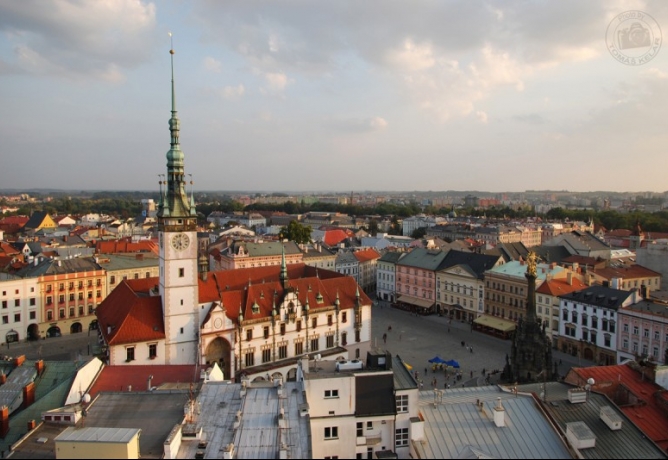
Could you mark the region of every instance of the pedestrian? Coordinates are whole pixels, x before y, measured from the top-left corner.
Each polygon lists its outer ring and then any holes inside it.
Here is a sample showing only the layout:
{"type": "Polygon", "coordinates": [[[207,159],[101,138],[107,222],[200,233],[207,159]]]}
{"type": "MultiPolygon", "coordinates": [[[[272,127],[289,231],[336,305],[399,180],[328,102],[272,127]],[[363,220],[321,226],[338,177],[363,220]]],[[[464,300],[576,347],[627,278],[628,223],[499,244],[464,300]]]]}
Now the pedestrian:
{"type": "Polygon", "coordinates": [[[482,370],[482,374],[484,377],[485,373],[485,368],[483,368],[482,370]]]}
{"type": "Polygon", "coordinates": [[[447,384],[446,389],[450,389],[450,384],[447,384]]]}
{"type": "Polygon", "coordinates": [[[447,383],[444,383],[444,389],[447,389],[449,386],[447,383]]]}
{"type": "Polygon", "coordinates": [[[428,368],[426,367],[425,366],[424,371],[425,377],[428,373],[428,368]]]}
{"type": "Polygon", "coordinates": [[[385,332],[383,335],[383,339],[384,343],[386,343],[387,335],[385,332]]]}
{"type": "Polygon", "coordinates": [[[470,349],[470,353],[473,353],[473,349],[471,345],[470,349]]]}
{"type": "Polygon", "coordinates": [[[391,332],[392,328],[392,326],[390,325],[388,325],[388,332],[391,332]]]}
{"type": "Polygon", "coordinates": [[[437,380],[435,376],[432,382],[432,385],[435,389],[437,385],[437,380]]]}
{"type": "Polygon", "coordinates": [[[473,372],[471,369],[470,374],[471,379],[473,376],[473,372]]]}

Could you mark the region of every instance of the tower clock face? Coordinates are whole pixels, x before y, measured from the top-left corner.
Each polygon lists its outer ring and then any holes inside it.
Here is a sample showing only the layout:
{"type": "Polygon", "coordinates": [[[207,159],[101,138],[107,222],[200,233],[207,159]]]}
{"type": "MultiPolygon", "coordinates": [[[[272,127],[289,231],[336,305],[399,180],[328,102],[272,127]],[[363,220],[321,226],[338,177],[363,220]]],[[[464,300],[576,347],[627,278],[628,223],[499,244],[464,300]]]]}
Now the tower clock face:
{"type": "Polygon", "coordinates": [[[189,237],[185,234],[179,233],[171,237],[171,244],[174,249],[178,251],[182,251],[189,247],[190,241],[189,237]]]}

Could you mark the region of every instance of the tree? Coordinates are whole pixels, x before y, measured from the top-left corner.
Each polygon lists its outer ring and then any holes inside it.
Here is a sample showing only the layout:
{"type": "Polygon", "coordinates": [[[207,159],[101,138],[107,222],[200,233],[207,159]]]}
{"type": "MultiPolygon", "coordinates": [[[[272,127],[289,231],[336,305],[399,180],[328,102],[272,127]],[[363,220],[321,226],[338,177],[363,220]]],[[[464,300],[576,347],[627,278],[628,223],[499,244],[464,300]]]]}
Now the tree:
{"type": "Polygon", "coordinates": [[[368,232],[372,235],[370,236],[376,237],[377,234],[379,229],[378,222],[373,218],[369,221],[368,232]]]}
{"type": "Polygon", "coordinates": [[[422,227],[418,228],[411,233],[411,238],[415,239],[419,239],[424,237],[426,234],[427,228],[425,227],[422,227]]]}
{"type": "Polygon", "coordinates": [[[306,243],[310,242],[312,229],[310,226],[304,225],[293,219],[287,226],[281,228],[278,236],[282,239],[287,239],[294,242],[298,243],[306,243]]]}

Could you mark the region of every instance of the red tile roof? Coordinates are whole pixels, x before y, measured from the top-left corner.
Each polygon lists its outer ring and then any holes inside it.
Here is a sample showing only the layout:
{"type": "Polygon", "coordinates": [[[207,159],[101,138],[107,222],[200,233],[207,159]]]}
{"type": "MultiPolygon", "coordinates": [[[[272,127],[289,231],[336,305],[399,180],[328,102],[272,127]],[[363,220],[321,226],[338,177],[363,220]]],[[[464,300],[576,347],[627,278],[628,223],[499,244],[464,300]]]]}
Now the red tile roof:
{"type": "MultiPolygon", "coordinates": [[[[572,368],[566,380],[574,384],[583,386],[589,378],[593,378],[596,383],[591,390],[606,394],[617,404],[622,412],[634,422],[643,433],[663,449],[668,450],[668,412],[664,405],[666,390],[651,381],[647,375],[643,375],[641,369],[636,370],[630,365],[615,365],[613,366],[597,366],[585,368],[572,368]],[[631,393],[638,402],[633,404],[633,398],[628,398],[627,391],[631,393]]],[[[633,363],[636,367],[641,368],[637,364],[633,363]]],[[[644,374],[650,374],[649,370],[644,374]]]]}
{"type": "MultiPolygon", "coordinates": [[[[133,392],[147,391],[148,387],[148,377],[152,374],[151,386],[159,386],[166,383],[187,383],[196,382],[200,375],[196,375],[196,366],[192,365],[135,365],[131,366],[105,366],[100,373],[93,385],[90,392],[91,397],[94,398],[98,393],[103,392],[120,391],[127,392],[130,385],[133,392]]],[[[185,385],[184,389],[189,388],[185,385]]]]}
{"type": "Polygon", "coordinates": [[[607,231],[609,232],[605,233],[605,237],[629,237],[633,232],[632,230],[624,229],[614,229],[616,230],[607,231]]]}
{"type": "Polygon", "coordinates": [[[564,295],[578,290],[585,289],[587,285],[573,276],[572,284],[569,284],[566,279],[553,279],[543,282],[536,290],[537,293],[555,296],[564,295]]]}
{"type": "Polygon", "coordinates": [[[348,234],[343,230],[339,229],[333,230],[327,230],[322,241],[326,244],[330,246],[334,246],[348,238],[348,234]]]}
{"type": "Polygon", "coordinates": [[[360,263],[367,262],[371,260],[379,259],[381,257],[379,253],[375,250],[370,248],[370,249],[363,250],[354,252],[355,256],[360,263]]]}
{"type": "Polygon", "coordinates": [[[658,277],[662,275],[655,271],[640,265],[636,264],[631,266],[619,267],[607,267],[598,269],[598,268],[591,270],[591,272],[606,279],[622,278],[623,280],[650,277],[658,277]]]}
{"type": "Polygon", "coordinates": [[[148,296],[146,287],[152,279],[151,287],[156,284],[157,278],[150,279],[132,280],[132,286],[136,286],[136,290],[131,286],[129,281],[124,280],[109,294],[99,306],[96,311],[100,329],[108,345],[114,345],[164,339],[165,336],[161,300],[161,296],[148,296]]]}
{"type": "Polygon", "coordinates": [[[153,241],[140,241],[135,243],[127,241],[98,241],[95,247],[96,253],[103,254],[128,253],[143,252],[152,252],[156,254],[159,252],[158,247],[153,241]]]}

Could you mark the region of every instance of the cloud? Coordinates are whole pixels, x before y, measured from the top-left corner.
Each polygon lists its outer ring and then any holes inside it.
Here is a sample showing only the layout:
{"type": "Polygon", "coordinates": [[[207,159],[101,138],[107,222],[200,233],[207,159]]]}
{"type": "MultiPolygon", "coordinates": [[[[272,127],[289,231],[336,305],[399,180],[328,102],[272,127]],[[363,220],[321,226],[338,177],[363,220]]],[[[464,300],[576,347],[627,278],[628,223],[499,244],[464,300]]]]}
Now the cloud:
{"type": "Polygon", "coordinates": [[[205,70],[215,73],[220,73],[222,70],[222,63],[214,58],[209,56],[208,56],[204,58],[203,63],[205,70]]]}
{"type": "Polygon", "coordinates": [[[407,38],[399,48],[388,50],[386,60],[389,65],[401,70],[410,71],[417,71],[429,69],[434,66],[435,62],[431,45],[429,43],[415,44],[412,39],[407,38]]]}
{"type": "Polygon", "coordinates": [[[272,72],[264,74],[264,78],[266,82],[266,86],[261,88],[261,92],[264,94],[278,94],[282,93],[289,84],[294,83],[294,80],[290,79],[286,74],[279,72],[272,72]]]}
{"type": "Polygon", "coordinates": [[[243,84],[239,84],[238,86],[228,86],[224,87],[221,93],[225,99],[235,99],[240,97],[245,94],[245,88],[243,84]]]}
{"type": "Polygon", "coordinates": [[[152,45],[151,34],[155,26],[156,18],[155,5],[137,0],[128,0],[83,2],[70,0],[23,0],[19,2],[0,2],[0,30],[4,31],[15,50],[15,61],[8,63],[20,72],[41,75],[55,75],[76,78],[86,77],[99,78],[111,82],[123,81],[123,71],[137,66],[146,60],[152,45]]]}
{"type": "Polygon", "coordinates": [[[488,116],[486,112],[482,111],[477,111],[476,114],[477,119],[482,123],[485,124],[488,122],[488,116]]]}
{"type": "Polygon", "coordinates": [[[384,130],[388,127],[388,123],[384,118],[377,116],[373,117],[365,118],[349,118],[343,119],[343,118],[331,120],[329,126],[337,130],[352,133],[366,133],[384,130]]]}
{"type": "Polygon", "coordinates": [[[540,114],[534,113],[529,114],[517,115],[512,118],[515,120],[524,123],[535,125],[544,124],[545,120],[540,114]]]}

